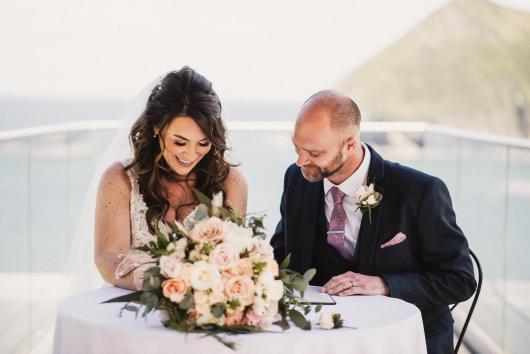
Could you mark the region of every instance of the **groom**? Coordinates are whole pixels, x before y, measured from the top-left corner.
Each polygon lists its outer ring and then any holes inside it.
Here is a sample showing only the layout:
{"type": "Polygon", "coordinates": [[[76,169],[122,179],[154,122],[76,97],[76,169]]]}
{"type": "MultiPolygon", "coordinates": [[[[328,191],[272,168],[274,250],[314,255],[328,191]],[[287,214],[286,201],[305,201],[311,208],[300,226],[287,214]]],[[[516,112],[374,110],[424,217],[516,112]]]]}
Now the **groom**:
{"type": "Polygon", "coordinates": [[[448,190],[441,180],[410,168],[384,160],[372,147],[360,141],[360,113],[356,104],[348,97],[336,91],[325,90],[317,93],[306,101],[298,114],[292,139],[298,158],[286,171],[281,206],[281,219],[271,240],[276,260],[280,262],[291,253],[290,268],[301,272],[314,267],[318,271],[312,283],[321,286],[323,291],[333,295],[383,295],[399,298],[415,305],[421,310],[429,353],[453,353],[452,317],[447,305],[464,301],[472,295],[476,287],[467,241],[456,222],[448,190]],[[366,206],[358,208],[359,187],[372,183],[382,199],[377,205],[375,196],[360,195],[371,203],[370,218],[366,206]]]}

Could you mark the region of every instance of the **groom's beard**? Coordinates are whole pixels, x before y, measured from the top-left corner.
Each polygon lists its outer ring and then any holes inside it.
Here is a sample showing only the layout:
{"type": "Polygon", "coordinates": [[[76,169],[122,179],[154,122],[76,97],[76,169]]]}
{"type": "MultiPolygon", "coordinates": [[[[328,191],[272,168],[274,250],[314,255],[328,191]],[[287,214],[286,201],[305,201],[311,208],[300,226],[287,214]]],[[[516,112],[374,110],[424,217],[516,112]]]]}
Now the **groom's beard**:
{"type": "Polygon", "coordinates": [[[333,175],[343,167],[344,163],[343,159],[343,155],[340,150],[338,153],[328,165],[323,167],[316,165],[312,165],[312,164],[301,167],[301,171],[305,179],[311,182],[318,182],[324,179],[333,175]]]}

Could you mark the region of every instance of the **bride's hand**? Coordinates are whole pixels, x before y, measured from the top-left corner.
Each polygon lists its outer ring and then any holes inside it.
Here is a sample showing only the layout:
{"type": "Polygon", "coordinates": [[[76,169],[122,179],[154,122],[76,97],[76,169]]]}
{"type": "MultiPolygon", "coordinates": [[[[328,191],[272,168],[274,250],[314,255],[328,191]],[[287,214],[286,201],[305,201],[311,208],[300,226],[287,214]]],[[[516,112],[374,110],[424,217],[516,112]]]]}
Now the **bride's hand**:
{"type": "MultiPolygon", "coordinates": [[[[148,265],[147,269],[157,261],[148,254],[144,252],[137,252],[133,253],[130,253],[126,255],[121,253],[118,257],[122,260],[121,261],[116,268],[115,273],[116,279],[120,279],[124,277],[141,266],[148,265]]],[[[142,276],[143,278],[143,271],[142,276]]]]}

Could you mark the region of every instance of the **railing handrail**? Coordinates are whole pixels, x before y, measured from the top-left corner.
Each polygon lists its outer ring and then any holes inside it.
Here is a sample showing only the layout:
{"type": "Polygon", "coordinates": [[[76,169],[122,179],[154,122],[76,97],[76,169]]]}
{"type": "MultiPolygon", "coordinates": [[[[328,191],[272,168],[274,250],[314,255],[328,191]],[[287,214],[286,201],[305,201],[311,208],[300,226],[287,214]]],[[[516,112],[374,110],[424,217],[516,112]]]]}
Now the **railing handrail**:
{"type": "MultiPolygon", "coordinates": [[[[407,132],[430,133],[460,138],[475,141],[499,145],[508,146],[526,149],[530,149],[530,139],[519,138],[475,131],[424,122],[393,122],[367,121],[362,123],[362,132],[407,132]]],[[[110,130],[117,129],[122,123],[122,121],[116,120],[89,120],[36,126],[25,128],[4,131],[0,131],[0,142],[8,140],[27,138],[49,134],[91,130],[110,130]]],[[[229,129],[237,131],[290,131],[293,127],[293,121],[233,121],[227,120],[226,124],[229,129]]]]}

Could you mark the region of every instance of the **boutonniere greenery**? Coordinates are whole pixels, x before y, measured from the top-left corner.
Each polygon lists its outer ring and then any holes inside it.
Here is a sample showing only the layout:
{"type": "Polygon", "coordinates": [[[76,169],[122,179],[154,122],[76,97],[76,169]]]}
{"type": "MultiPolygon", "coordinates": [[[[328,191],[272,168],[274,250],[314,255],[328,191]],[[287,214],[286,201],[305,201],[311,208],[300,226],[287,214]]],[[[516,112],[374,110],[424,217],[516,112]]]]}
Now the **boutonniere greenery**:
{"type": "Polygon", "coordinates": [[[363,214],[368,213],[370,225],[372,224],[372,209],[375,209],[379,204],[382,199],[382,194],[374,190],[374,183],[367,185],[363,185],[357,189],[356,193],[356,197],[357,201],[356,204],[363,214]]]}

